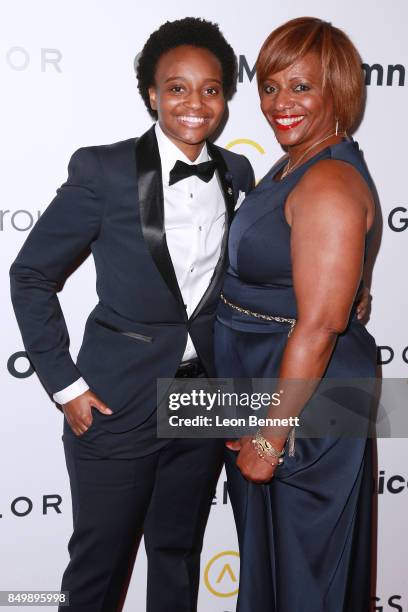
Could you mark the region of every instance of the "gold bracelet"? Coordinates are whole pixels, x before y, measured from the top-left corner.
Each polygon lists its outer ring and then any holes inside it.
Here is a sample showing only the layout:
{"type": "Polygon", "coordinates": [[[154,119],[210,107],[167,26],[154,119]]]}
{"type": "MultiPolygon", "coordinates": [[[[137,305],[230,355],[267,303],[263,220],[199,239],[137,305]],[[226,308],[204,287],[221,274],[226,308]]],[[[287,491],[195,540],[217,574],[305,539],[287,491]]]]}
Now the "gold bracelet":
{"type": "Polygon", "coordinates": [[[259,429],[255,435],[251,442],[257,452],[258,456],[272,465],[281,465],[283,462],[283,457],[285,454],[285,449],[282,449],[282,451],[277,451],[271,443],[265,438],[264,438],[261,433],[259,429]],[[274,462],[267,460],[271,458],[278,460],[274,462]]]}
{"type": "Polygon", "coordinates": [[[259,457],[270,465],[273,466],[278,466],[283,464],[284,462],[283,458],[279,458],[276,462],[269,459],[267,455],[263,455],[258,453],[258,455],[259,457]]]}

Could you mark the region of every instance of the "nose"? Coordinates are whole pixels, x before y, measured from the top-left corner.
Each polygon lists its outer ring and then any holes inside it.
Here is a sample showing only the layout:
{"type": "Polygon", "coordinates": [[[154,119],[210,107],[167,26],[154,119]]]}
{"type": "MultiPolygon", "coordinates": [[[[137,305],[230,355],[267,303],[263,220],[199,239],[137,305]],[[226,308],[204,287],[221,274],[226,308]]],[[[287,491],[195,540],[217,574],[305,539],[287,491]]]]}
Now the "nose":
{"type": "Polygon", "coordinates": [[[189,108],[196,110],[202,107],[202,98],[201,93],[202,92],[193,90],[189,94],[185,99],[184,104],[189,108]]]}
{"type": "Polygon", "coordinates": [[[274,101],[276,110],[281,112],[294,108],[294,102],[292,96],[292,92],[287,89],[281,89],[276,95],[274,101]]]}

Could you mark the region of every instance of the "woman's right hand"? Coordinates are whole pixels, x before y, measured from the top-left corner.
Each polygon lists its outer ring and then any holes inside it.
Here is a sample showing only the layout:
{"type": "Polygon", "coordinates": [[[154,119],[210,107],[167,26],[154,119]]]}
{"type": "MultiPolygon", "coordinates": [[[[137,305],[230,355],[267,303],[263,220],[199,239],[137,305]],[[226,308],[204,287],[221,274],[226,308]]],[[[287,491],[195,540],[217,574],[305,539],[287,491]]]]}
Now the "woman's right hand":
{"type": "Polygon", "coordinates": [[[85,433],[92,424],[93,420],[91,407],[93,407],[100,411],[103,414],[108,415],[112,414],[112,410],[91,391],[88,390],[70,401],[62,405],[62,409],[67,420],[71,428],[75,435],[79,436],[85,433]]]}

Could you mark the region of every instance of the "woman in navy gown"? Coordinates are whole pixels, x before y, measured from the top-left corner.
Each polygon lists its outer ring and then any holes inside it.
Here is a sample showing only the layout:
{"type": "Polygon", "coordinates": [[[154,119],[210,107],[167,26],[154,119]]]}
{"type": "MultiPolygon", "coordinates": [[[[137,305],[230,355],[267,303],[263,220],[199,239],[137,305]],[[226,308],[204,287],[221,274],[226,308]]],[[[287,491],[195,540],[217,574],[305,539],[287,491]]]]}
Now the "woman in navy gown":
{"type": "MultiPolygon", "coordinates": [[[[229,242],[230,265],[225,282],[216,322],[216,358],[219,377],[277,377],[283,385],[291,379],[310,381],[326,377],[347,379],[376,377],[376,348],[374,340],[357,318],[355,297],[360,287],[366,249],[375,214],[372,182],[357,143],[345,135],[360,118],[363,102],[363,79],[360,57],[348,37],[330,24],[314,18],[297,18],[278,28],[265,41],[257,61],[257,77],[262,111],[286,153],[241,204],[231,227],[229,242]]],[[[242,556],[238,612],[366,612],[369,608],[371,549],[371,441],[365,437],[297,438],[294,456],[289,456],[287,432],[276,437],[264,429],[254,436],[228,442],[227,474],[242,556]],[[279,456],[287,449],[282,464],[279,456]]],[[[310,395],[310,384],[305,384],[304,405],[310,395]]]]}

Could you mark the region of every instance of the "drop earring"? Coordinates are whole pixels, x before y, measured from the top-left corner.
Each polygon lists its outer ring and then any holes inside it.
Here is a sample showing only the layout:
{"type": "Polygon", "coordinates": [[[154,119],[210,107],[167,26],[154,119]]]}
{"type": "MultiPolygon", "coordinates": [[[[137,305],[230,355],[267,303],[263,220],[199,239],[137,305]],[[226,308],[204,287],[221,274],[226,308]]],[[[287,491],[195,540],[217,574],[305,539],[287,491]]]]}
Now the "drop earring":
{"type": "Polygon", "coordinates": [[[339,122],[337,118],[336,121],[335,134],[337,137],[338,133],[339,122]]]}

